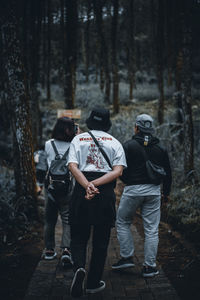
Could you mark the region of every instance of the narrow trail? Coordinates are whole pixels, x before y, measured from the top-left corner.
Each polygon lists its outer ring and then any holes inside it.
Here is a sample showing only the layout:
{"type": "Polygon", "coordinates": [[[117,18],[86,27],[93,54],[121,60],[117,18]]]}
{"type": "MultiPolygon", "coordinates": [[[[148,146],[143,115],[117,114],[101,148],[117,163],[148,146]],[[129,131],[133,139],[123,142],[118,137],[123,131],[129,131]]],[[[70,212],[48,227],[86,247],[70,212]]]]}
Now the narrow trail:
{"type": "MultiPolygon", "coordinates": [[[[116,230],[113,228],[109,247],[107,260],[103,278],[106,283],[106,288],[103,292],[93,295],[86,295],[79,299],[120,300],[126,299],[149,300],[176,300],[180,299],[160,265],[159,268],[160,274],[154,278],[148,279],[144,279],[141,275],[141,271],[143,259],[143,238],[139,233],[135,225],[132,225],[132,230],[134,235],[136,248],[134,260],[135,264],[134,268],[123,271],[112,271],[111,266],[119,257],[119,245],[116,236],[116,230]]],[[[70,294],[70,287],[73,275],[72,270],[64,270],[61,265],[60,260],[60,254],[58,258],[52,261],[40,260],[33,275],[26,293],[24,300],[31,300],[35,299],[40,300],[60,300],[71,299],[70,294]]],[[[56,231],[56,245],[59,245],[61,237],[61,221],[59,220],[56,231]]],[[[91,248],[89,244],[88,251],[89,255],[91,248]]],[[[59,253],[59,248],[56,248],[57,252],[59,253]]]]}
{"type": "MultiPolygon", "coordinates": [[[[141,272],[143,260],[143,241],[144,237],[142,221],[138,210],[133,223],[132,228],[135,244],[134,268],[121,271],[112,271],[111,266],[119,257],[119,245],[116,235],[116,229],[113,228],[109,246],[107,259],[103,278],[106,282],[106,288],[103,292],[93,295],[86,295],[80,299],[120,300],[124,299],[151,300],[173,300],[177,299],[186,300],[190,299],[195,300],[199,299],[200,295],[199,278],[200,266],[198,252],[194,245],[187,240],[179,233],[174,231],[172,227],[163,221],[160,222],[158,256],[157,258],[160,275],[150,279],[145,279],[141,276],[141,272]]],[[[63,270],[60,260],[60,251],[58,247],[60,243],[62,230],[60,218],[56,227],[56,241],[58,258],[52,261],[40,260],[31,278],[24,300],[59,300],[72,299],[70,296],[70,287],[73,276],[72,270],[63,270]]],[[[123,187],[122,183],[118,182],[115,190],[118,205],[123,187]]],[[[89,256],[91,248],[89,243],[88,252],[89,256]]]]}

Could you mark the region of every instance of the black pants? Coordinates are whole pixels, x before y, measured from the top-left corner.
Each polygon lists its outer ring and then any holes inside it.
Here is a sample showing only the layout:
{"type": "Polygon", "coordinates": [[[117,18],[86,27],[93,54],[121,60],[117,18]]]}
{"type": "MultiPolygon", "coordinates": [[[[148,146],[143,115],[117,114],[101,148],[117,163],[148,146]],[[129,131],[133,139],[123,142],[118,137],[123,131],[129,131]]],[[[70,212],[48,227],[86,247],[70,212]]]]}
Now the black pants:
{"type": "Polygon", "coordinates": [[[77,224],[75,225],[71,225],[71,245],[72,257],[74,264],[74,272],[79,268],[85,268],[86,261],[87,247],[88,240],[89,240],[92,227],[93,227],[92,244],[92,252],[90,261],[89,266],[89,270],[87,280],[87,288],[97,288],[102,277],[103,272],[106,258],[110,235],[111,229],[111,225],[105,224],[92,225],[86,224],[77,224]]]}

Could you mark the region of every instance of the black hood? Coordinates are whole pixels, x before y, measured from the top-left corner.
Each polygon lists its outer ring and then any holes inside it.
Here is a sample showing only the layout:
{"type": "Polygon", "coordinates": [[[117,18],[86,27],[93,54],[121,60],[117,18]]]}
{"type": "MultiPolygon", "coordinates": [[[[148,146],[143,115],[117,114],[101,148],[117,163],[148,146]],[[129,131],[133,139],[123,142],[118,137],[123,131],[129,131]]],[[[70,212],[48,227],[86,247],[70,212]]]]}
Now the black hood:
{"type": "Polygon", "coordinates": [[[141,145],[150,146],[155,145],[159,143],[159,139],[155,137],[150,134],[146,134],[141,132],[137,134],[132,137],[132,139],[134,139],[138,141],[141,145]]]}

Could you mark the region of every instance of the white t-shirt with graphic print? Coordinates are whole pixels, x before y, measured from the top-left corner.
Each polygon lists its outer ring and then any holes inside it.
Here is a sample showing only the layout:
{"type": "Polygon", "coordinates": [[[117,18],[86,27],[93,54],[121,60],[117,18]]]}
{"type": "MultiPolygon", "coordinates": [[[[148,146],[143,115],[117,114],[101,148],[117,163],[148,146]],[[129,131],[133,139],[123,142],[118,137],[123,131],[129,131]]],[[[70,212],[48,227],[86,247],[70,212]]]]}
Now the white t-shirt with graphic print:
{"type": "MultiPolygon", "coordinates": [[[[80,170],[88,172],[107,172],[111,171],[110,167],[97,146],[87,131],[74,137],[71,143],[70,147],[68,163],[72,162],[77,163],[80,170]]],[[[103,131],[95,130],[91,130],[93,134],[106,153],[110,161],[112,166],[121,165],[125,167],[127,166],[126,163],[125,153],[121,144],[119,141],[109,134],[103,131]]]]}

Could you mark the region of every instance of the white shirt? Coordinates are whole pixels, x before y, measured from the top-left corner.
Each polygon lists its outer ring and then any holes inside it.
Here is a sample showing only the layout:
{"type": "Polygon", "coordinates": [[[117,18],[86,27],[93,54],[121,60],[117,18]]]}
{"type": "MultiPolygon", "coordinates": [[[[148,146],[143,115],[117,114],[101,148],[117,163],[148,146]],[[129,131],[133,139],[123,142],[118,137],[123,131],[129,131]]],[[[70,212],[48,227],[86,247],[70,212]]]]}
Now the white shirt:
{"type": "MultiPolygon", "coordinates": [[[[72,162],[78,164],[80,171],[97,172],[107,172],[111,171],[110,167],[97,146],[93,140],[89,133],[85,132],[74,137],[71,143],[70,147],[68,163],[72,162]]],[[[104,131],[92,130],[93,134],[106,153],[110,161],[112,166],[121,165],[126,167],[126,160],[124,151],[122,146],[120,142],[112,136],[104,131]]]]}
{"type": "Polygon", "coordinates": [[[137,185],[129,185],[124,187],[124,193],[126,193],[126,195],[131,197],[135,196],[144,196],[157,195],[161,195],[160,186],[161,185],[149,184],[141,184],[137,185]]]}
{"type": "Polygon", "coordinates": [[[54,141],[55,144],[59,154],[62,157],[69,147],[70,146],[70,142],[68,142],[62,141],[51,139],[45,143],[45,149],[47,157],[47,160],[48,168],[50,167],[51,161],[55,159],[55,153],[51,143],[51,141],[54,141]]]}

